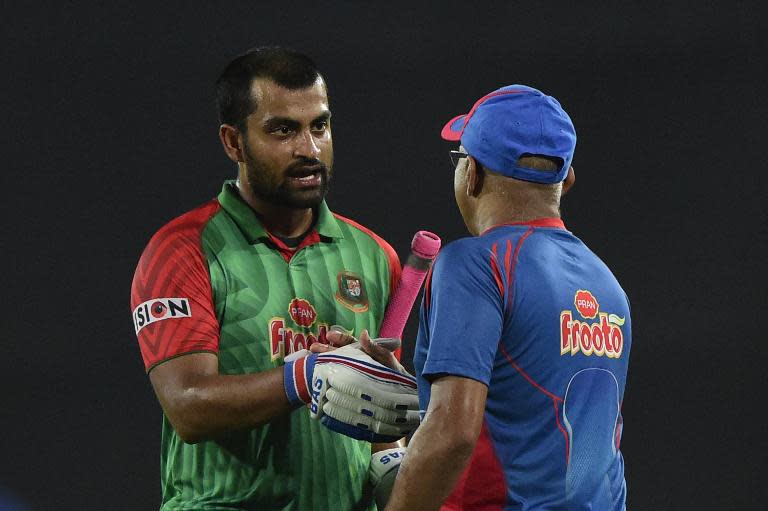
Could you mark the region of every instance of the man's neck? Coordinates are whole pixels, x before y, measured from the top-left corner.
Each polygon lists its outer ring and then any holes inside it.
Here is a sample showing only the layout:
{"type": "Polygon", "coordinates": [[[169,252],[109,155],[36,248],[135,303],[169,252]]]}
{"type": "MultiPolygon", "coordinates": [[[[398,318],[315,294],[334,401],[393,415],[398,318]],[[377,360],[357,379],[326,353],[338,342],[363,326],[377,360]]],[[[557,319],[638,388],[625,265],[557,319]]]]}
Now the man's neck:
{"type": "Polygon", "coordinates": [[[312,225],[314,218],[314,213],[312,208],[299,209],[275,205],[260,199],[249,189],[238,180],[237,188],[241,197],[259,216],[265,228],[271,233],[279,237],[290,238],[299,237],[308,231],[312,225]]]}
{"type": "Polygon", "coordinates": [[[475,214],[474,235],[478,235],[495,226],[507,224],[520,223],[524,223],[543,218],[560,218],[559,208],[534,202],[519,204],[513,204],[494,201],[485,201],[477,205],[479,206],[475,214]]]}

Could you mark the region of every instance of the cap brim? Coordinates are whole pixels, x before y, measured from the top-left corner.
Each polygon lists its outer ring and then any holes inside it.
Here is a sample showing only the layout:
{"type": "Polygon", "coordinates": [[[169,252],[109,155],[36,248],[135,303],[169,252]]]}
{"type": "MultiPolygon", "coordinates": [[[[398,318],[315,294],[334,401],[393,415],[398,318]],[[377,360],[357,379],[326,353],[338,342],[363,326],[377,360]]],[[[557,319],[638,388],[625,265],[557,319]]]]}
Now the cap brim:
{"type": "Polygon", "coordinates": [[[441,136],[444,140],[451,141],[459,141],[463,132],[465,122],[466,114],[463,114],[455,117],[446,123],[441,132],[441,136]]]}

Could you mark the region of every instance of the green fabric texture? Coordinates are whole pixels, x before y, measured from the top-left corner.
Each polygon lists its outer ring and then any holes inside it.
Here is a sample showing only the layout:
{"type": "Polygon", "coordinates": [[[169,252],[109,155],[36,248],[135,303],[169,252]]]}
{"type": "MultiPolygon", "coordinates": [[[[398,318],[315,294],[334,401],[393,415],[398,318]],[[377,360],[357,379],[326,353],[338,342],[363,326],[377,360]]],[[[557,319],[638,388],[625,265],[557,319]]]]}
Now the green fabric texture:
{"type": "MultiPolygon", "coordinates": [[[[220,324],[219,371],[223,374],[242,374],[259,372],[283,365],[283,355],[305,346],[308,339],[321,338],[331,325],[340,325],[357,333],[366,328],[375,337],[390,295],[390,270],[387,254],[368,233],[334,217],[324,202],[318,209],[316,227],[322,241],[298,250],[288,263],[275,248],[254,212],[240,199],[231,182],[226,182],[218,198],[222,208],[205,224],[201,242],[208,265],[216,312],[220,324]]],[[[336,434],[310,418],[308,408],[302,408],[259,428],[192,445],[183,443],[165,417],[163,422],[161,471],[163,491],[163,510],[242,510],[283,511],[376,509],[364,494],[370,459],[370,444],[336,434]]]]}

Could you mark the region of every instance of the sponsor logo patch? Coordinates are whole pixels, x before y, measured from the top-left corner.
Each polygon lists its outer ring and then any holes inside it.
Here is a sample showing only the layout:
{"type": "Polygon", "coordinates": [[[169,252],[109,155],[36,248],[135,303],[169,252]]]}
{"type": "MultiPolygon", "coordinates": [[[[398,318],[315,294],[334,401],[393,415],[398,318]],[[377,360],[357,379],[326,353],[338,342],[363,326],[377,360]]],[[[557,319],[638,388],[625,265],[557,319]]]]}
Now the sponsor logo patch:
{"type": "Polygon", "coordinates": [[[350,310],[357,313],[366,312],[369,305],[363,279],[355,273],[348,271],[342,271],[337,276],[338,286],[338,290],[335,296],[336,300],[350,310]]]}
{"type": "Polygon", "coordinates": [[[284,358],[288,354],[304,349],[308,349],[313,344],[317,342],[324,344],[329,344],[326,336],[329,329],[328,325],[324,323],[317,323],[315,330],[307,332],[299,332],[287,326],[285,318],[279,317],[274,317],[269,320],[268,326],[270,334],[271,357],[272,361],[284,358]]]}
{"type": "Polygon", "coordinates": [[[584,290],[578,290],[574,297],[574,304],[580,316],[585,319],[598,319],[594,322],[580,321],[571,310],[563,310],[560,315],[560,347],[561,355],[569,355],[573,356],[579,353],[588,356],[605,356],[609,358],[619,358],[623,352],[624,340],[621,328],[625,322],[625,318],[612,314],[599,312],[599,305],[597,300],[591,292],[584,290]]]}
{"type": "Polygon", "coordinates": [[[310,328],[314,324],[317,318],[317,314],[315,309],[309,301],[299,298],[294,298],[290,303],[288,309],[289,315],[298,326],[310,328]]]}
{"type": "Polygon", "coordinates": [[[167,319],[187,317],[191,317],[191,310],[188,298],[156,298],[144,302],[136,307],[133,312],[133,318],[135,330],[137,334],[141,329],[150,324],[167,319]]]}
{"type": "Polygon", "coordinates": [[[599,304],[590,291],[584,290],[578,290],[575,295],[574,300],[575,307],[581,315],[583,317],[587,319],[593,319],[598,315],[599,309],[599,304]]]}

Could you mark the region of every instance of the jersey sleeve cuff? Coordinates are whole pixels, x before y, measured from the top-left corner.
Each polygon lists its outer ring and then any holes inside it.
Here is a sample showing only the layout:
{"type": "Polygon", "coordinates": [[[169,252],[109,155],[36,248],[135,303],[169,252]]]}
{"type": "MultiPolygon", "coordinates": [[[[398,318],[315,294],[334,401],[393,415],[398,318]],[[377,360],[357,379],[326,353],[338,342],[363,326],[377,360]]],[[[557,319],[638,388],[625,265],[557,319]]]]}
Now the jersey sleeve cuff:
{"type": "Polygon", "coordinates": [[[436,361],[428,361],[423,368],[422,375],[426,380],[431,380],[433,376],[442,375],[458,376],[468,378],[480,382],[487,386],[490,384],[490,371],[486,372],[481,370],[479,371],[477,366],[461,363],[454,360],[440,360],[436,361]]]}

